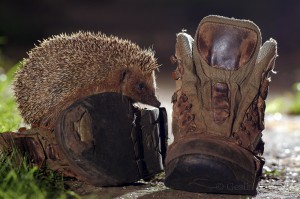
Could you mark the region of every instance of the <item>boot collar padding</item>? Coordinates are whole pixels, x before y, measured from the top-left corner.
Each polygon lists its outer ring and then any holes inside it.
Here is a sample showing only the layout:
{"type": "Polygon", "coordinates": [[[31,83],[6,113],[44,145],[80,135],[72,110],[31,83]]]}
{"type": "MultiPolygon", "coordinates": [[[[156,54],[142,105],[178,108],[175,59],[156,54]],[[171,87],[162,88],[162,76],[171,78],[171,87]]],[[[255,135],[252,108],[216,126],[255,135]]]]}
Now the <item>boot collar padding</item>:
{"type": "Polygon", "coordinates": [[[202,59],[210,66],[217,68],[228,70],[236,70],[242,67],[254,58],[256,59],[258,51],[261,45],[261,36],[259,28],[252,22],[247,20],[238,20],[231,18],[226,18],[224,17],[211,15],[211,16],[206,17],[201,21],[199,25],[195,36],[194,49],[194,53],[199,54],[202,59]]]}

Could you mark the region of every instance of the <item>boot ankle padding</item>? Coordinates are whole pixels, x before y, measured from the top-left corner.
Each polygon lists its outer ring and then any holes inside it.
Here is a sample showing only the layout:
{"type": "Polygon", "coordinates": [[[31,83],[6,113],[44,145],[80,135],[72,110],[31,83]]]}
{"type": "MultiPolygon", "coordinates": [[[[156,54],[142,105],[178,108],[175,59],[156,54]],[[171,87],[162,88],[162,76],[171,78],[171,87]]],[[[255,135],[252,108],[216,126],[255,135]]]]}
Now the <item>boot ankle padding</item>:
{"type": "Polygon", "coordinates": [[[237,27],[233,25],[226,25],[216,22],[204,22],[198,31],[197,40],[197,49],[201,55],[204,59],[210,66],[222,69],[230,70],[234,70],[239,68],[248,62],[251,58],[255,50],[257,44],[258,36],[256,32],[250,29],[241,27],[237,27]]]}
{"type": "MultiPolygon", "coordinates": [[[[175,55],[176,57],[177,67],[174,73],[176,73],[178,78],[176,78],[176,91],[172,98],[173,107],[172,118],[172,130],[174,135],[174,139],[177,139],[182,133],[183,135],[185,131],[189,131],[196,126],[192,120],[184,125],[178,121],[179,116],[182,110],[178,110],[177,105],[186,105],[191,108],[192,104],[187,98],[185,102],[181,102],[181,98],[187,96],[183,93],[189,93],[189,98],[193,99],[197,99],[197,90],[196,88],[197,78],[195,75],[196,71],[194,65],[192,53],[193,46],[194,40],[191,36],[183,32],[177,34],[176,45],[176,51],[175,55]],[[180,103],[175,103],[177,101],[180,103]]],[[[194,114],[188,114],[192,117],[194,117],[194,114]]]]}

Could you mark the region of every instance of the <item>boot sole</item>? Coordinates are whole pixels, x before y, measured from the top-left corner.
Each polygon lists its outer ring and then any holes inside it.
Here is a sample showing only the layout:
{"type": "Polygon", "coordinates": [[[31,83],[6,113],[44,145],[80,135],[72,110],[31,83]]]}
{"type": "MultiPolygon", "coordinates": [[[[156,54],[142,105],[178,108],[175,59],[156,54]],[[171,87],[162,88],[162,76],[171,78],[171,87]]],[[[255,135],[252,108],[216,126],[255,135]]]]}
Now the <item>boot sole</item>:
{"type": "Polygon", "coordinates": [[[57,143],[73,172],[78,176],[77,178],[97,186],[117,186],[135,182],[142,178],[150,177],[163,170],[160,141],[161,127],[157,122],[159,114],[159,110],[138,110],[132,106],[132,101],[128,98],[117,93],[102,93],[79,100],[63,111],[57,124],[55,132],[57,143]]]}

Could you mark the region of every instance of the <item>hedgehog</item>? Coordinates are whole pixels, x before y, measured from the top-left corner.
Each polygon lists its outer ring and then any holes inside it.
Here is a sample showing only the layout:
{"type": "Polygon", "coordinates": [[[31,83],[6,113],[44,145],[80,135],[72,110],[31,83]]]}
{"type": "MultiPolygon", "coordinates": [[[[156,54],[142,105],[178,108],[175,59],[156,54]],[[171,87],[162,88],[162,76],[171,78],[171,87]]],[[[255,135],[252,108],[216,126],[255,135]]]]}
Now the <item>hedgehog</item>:
{"type": "Polygon", "coordinates": [[[100,32],[96,33],[80,31],[69,35],[65,34],[54,36],[40,42],[28,54],[28,58],[23,59],[22,66],[18,70],[13,85],[15,97],[22,117],[27,124],[33,125],[53,127],[57,120],[61,111],[65,109],[77,100],[84,97],[95,94],[105,92],[117,92],[132,99],[133,102],[139,102],[156,107],[160,106],[156,93],[155,71],[159,68],[153,49],[143,49],[133,42],[113,36],[108,36],[100,32]]]}

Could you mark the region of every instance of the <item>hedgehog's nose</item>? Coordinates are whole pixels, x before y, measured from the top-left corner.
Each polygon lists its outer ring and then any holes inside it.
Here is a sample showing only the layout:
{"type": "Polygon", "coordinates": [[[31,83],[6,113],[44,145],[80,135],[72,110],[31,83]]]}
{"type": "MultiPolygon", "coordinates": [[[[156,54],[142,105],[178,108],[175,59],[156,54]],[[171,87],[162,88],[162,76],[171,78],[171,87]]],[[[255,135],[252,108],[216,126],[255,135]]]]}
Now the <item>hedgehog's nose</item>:
{"type": "Polygon", "coordinates": [[[141,102],[157,108],[159,108],[161,104],[157,99],[156,97],[152,97],[152,96],[146,100],[141,100],[141,102]]]}
{"type": "Polygon", "coordinates": [[[159,108],[161,104],[161,103],[162,102],[157,101],[157,105],[154,107],[159,108]]]}
{"type": "Polygon", "coordinates": [[[160,101],[156,99],[154,105],[153,104],[154,107],[159,108],[161,104],[161,102],[160,101]]]}

